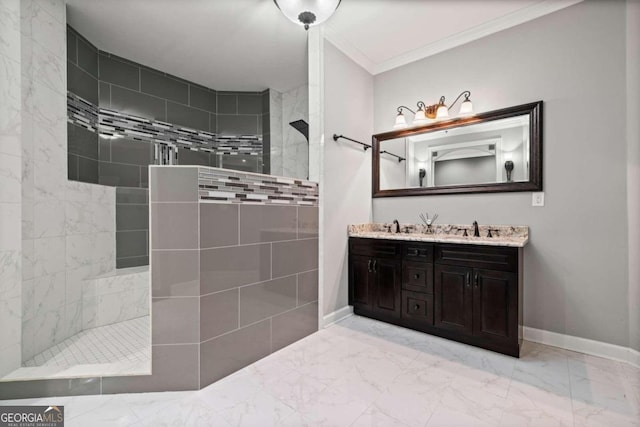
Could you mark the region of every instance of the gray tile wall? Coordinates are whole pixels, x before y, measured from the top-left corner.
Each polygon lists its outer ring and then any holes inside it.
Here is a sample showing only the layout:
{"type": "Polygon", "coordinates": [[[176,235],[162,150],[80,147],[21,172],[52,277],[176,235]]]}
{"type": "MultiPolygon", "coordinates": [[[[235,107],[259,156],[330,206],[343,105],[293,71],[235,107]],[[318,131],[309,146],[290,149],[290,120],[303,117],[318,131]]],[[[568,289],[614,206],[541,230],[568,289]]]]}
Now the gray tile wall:
{"type": "Polygon", "coordinates": [[[149,211],[148,190],[144,188],[130,188],[116,187],[116,268],[125,268],[149,264],[148,242],[149,230],[149,211]]]}
{"type": "Polygon", "coordinates": [[[317,330],[318,326],[318,245],[317,222],[317,207],[216,203],[200,201],[190,186],[198,184],[198,168],[152,167],[151,176],[153,308],[159,308],[154,313],[154,342],[183,344],[192,339],[195,329],[186,334],[184,322],[192,324],[195,313],[199,316],[200,388],[207,385],[317,330]],[[198,216],[198,230],[185,218],[198,216]],[[199,274],[197,280],[192,268],[197,265],[199,274]],[[172,305],[168,301],[173,299],[180,300],[172,305]],[[195,204],[198,213],[191,213],[195,204]],[[172,230],[165,224],[173,224],[172,230]],[[193,305],[198,300],[198,308],[193,305]]]}
{"type": "MultiPolygon", "coordinates": [[[[177,125],[223,135],[261,135],[263,120],[268,124],[268,90],[263,92],[219,92],[106,52],[99,50],[75,30],[67,26],[68,90],[96,105],[139,117],[163,121],[177,125]]],[[[77,126],[69,124],[73,128],[69,133],[69,179],[112,186],[135,187],[147,187],[147,166],[154,163],[152,143],[122,139],[113,140],[86,134],[77,126]]],[[[228,168],[269,173],[269,162],[251,157],[242,162],[236,156],[215,154],[178,147],[179,163],[228,168]]],[[[271,152],[268,140],[264,153],[271,152]]]]}
{"type": "MultiPolygon", "coordinates": [[[[0,384],[0,400],[8,399],[53,396],[189,390],[202,388],[318,330],[318,256],[317,207],[289,206],[284,207],[267,205],[227,204],[198,201],[198,167],[152,167],[150,189],[151,218],[152,346],[152,375],[6,382],[0,384]],[[196,211],[196,218],[184,218],[184,212],[196,211]],[[218,263],[219,258],[234,262],[218,263]],[[217,280],[221,275],[229,281],[217,280]]],[[[126,189],[117,193],[118,205],[135,205],[147,200],[139,193],[126,189]]]]}

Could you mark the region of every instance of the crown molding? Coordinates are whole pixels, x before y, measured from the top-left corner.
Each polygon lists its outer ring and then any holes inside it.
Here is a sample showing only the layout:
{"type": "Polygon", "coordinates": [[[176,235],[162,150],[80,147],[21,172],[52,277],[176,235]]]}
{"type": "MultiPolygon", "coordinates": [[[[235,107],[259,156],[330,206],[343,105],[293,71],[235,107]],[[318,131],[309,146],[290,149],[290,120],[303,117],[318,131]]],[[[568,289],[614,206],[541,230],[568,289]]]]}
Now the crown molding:
{"type": "Polygon", "coordinates": [[[350,42],[338,35],[336,31],[331,27],[330,23],[325,24],[324,38],[331,43],[355,62],[371,74],[374,74],[374,69],[375,65],[371,59],[370,59],[350,42]]]}
{"type": "Polygon", "coordinates": [[[424,46],[380,63],[376,64],[348,41],[336,34],[329,24],[326,25],[325,38],[371,74],[376,75],[405,65],[462,45],[495,33],[521,24],[579,3],[584,0],[546,0],[506,15],[424,46]]]}

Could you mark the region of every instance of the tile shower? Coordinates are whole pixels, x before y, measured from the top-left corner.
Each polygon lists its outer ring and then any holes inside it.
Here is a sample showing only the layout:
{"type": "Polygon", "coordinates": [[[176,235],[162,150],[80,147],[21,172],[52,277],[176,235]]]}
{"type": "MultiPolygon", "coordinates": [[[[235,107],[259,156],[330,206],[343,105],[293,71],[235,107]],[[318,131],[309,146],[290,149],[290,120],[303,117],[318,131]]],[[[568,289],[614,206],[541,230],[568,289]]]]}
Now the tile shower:
{"type": "MultiPolygon", "coordinates": [[[[235,272],[242,278],[231,288],[215,291],[200,288],[214,272],[201,270],[199,258],[227,249],[215,246],[197,248],[195,258],[188,258],[180,247],[169,263],[184,262],[183,267],[159,277],[148,270],[149,257],[167,255],[170,251],[148,248],[165,235],[149,228],[149,166],[156,162],[158,143],[177,147],[179,163],[267,172],[274,158],[279,172],[307,177],[306,155],[296,160],[302,136],[287,131],[288,121],[306,119],[306,85],[283,94],[270,90],[262,92],[218,92],[101,51],[66,25],[65,1],[9,0],[0,7],[15,25],[2,28],[19,43],[18,55],[8,55],[21,77],[14,82],[20,93],[13,108],[18,116],[16,137],[2,128],[5,135],[18,138],[17,153],[0,146],[0,169],[21,174],[16,201],[10,192],[0,192],[3,209],[0,226],[7,222],[5,206],[16,207],[19,223],[16,245],[0,238],[0,260],[6,264],[17,256],[14,281],[8,268],[1,271],[3,283],[17,283],[16,288],[1,287],[2,302],[12,308],[2,312],[2,324],[10,326],[0,351],[0,398],[24,395],[191,389],[216,379],[317,329],[317,183],[223,170],[202,168],[208,179],[185,190],[195,192],[198,212],[223,215],[225,209],[238,210],[238,239],[230,253],[260,249],[261,260],[259,273],[235,272]],[[186,304],[192,304],[196,296],[198,317],[185,341],[170,323],[186,304]],[[228,303],[239,322],[224,322],[225,313],[213,308],[228,303]],[[229,350],[243,352],[240,365],[229,362],[229,350]],[[180,279],[179,275],[195,275],[194,282],[180,279]],[[290,256],[295,268],[281,260],[290,256]],[[221,322],[206,317],[221,314],[221,322]],[[14,158],[16,168],[6,169],[14,158]],[[251,228],[262,221],[264,229],[251,228]],[[237,308],[230,298],[235,291],[237,308]],[[183,366],[172,365],[177,358],[183,366]]],[[[194,223],[205,236],[207,223],[201,218],[194,223]]],[[[151,206],[173,204],[152,198],[151,206]]]]}

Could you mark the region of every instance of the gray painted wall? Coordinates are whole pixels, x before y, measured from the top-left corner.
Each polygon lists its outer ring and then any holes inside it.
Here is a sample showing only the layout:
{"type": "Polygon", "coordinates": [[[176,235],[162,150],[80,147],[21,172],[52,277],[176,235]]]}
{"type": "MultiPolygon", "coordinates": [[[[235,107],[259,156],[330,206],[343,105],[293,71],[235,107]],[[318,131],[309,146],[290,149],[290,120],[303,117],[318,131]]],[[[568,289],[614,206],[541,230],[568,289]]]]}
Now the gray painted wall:
{"type": "Polygon", "coordinates": [[[441,222],[453,223],[518,224],[530,226],[530,242],[525,251],[525,271],[524,317],[526,326],[626,346],[629,342],[627,191],[627,134],[624,101],[614,103],[616,108],[593,110],[594,102],[601,100],[624,100],[626,96],[625,52],[625,2],[586,1],[574,6],[375,77],[375,132],[391,130],[397,105],[412,105],[419,99],[436,102],[441,94],[452,100],[461,90],[471,89],[475,111],[486,111],[539,100],[544,100],[544,183],[546,207],[531,207],[531,193],[439,196],[373,199],[374,221],[389,221],[396,217],[402,222],[417,222],[419,211],[439,212],[441,222]]]}
{"type": "Polygon", "coordinates": [[[628,0],[627,5],[627,108],[627,142],[628,146],[627,183],[628,216],[629,228],[629,300],[629,319],[630,347],[640,351],[640,262],[637,262],[640,258],[640,124],[638,120],[640,116],[640,54],[640,0],[628,0]]]}
{"type": "Polygon", "coordinates": [[[321,230],[325,248],[321,268],[323,272],[323,311],[325,316],[347,306],[348,275],[347,256],[348,241],[347,228],[348,224],[369,222],[371,218],[371,149],[365,152],[359,145],[343,140],[335,142],[329,137],[334,134],[341,134],[360,141],[369,141],[373,130],[372,112],[373,98],[373,77],[328,42],[324,42],[324,77],[325,81],[324,124],[325,143],[322,147],[324,158],[324,165],[320,185],[323,224],[321,230]]]}

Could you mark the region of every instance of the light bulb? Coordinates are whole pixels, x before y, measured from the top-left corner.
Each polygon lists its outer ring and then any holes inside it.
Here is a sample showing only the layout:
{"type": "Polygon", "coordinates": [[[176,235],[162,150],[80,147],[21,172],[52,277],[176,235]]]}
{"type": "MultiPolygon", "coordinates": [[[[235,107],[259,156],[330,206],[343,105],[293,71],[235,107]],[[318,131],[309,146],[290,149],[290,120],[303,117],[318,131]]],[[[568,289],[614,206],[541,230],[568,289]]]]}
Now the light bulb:
{"type": "Polygon", "coordinates": [[[459,113],[461,115],[465,115],[472,114],[473,112],[473,107],[472,102],[468,99],[466,99],[461,105],[459,113]]]}
{"type": "Polygon", "coordinates": [[[400,112],[396,117],[395,123],[393,127],[395,129],[397,129],[407,127],[407,124],[406,119],[403,113],[400,112]]]}
{"type": "Polygon", "coordinates": [[[436,119],[445,119],[449,117],[448,111],[448,107],[446,105],[442,104],[438,106],[436,114],[436,119]]]}

